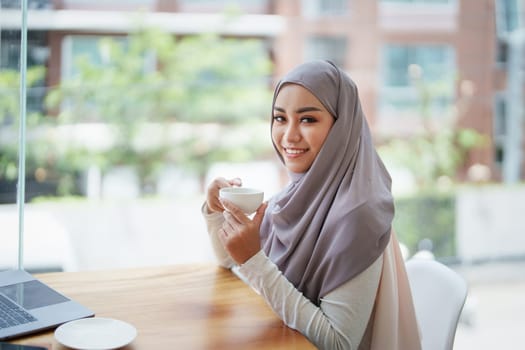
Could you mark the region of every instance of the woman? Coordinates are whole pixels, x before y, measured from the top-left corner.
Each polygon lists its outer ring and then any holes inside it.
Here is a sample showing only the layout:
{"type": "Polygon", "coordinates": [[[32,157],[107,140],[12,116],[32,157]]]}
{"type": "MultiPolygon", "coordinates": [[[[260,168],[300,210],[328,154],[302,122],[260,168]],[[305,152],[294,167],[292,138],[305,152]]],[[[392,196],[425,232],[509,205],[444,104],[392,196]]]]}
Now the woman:
{"type": "Polygon", "coordinates": [[[291,179],[290,184],[267,203],[261,205],[251,220],[230,202],[218,198],[219,189],[226,186],[241,186],[240,179],[216,179],[208,186],[206,203],[203,210],[214,249],[223,267],[239,266],[239,271],[250,285],[256,289],[287,325],[300,331],[320,349],[348,349],[413,350],[420,349],[419,335],[405,269],[396,238],[391,228],[394,210],[390,188],[391,180],[373,145],[368,126],[360,105],[356,86],[346,74],[329,61],[315,61],[300,65],[285,76],[275,88],[272,110],[271,135],[273,144],[291,179]]]}

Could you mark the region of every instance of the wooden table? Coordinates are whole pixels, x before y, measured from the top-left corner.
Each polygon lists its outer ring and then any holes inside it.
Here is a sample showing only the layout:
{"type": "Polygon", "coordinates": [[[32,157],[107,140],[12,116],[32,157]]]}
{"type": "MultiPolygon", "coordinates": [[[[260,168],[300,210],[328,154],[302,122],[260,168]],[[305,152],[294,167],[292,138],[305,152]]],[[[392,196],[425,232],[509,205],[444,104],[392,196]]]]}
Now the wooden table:
{"type": "MultiPolygon", "coordinates": [[[[69,297],[79,302],[94,311],[97,316],[119,319],[134,325],[138,331],[137,339],[123,349],[171,350],[176,349],[273,349],[316,349],[301,333],[287,327],[266,304],[262,298],[230,271],[213,265],[177,265],[173,266],[132,269],[40,274],[37,278],[69,297]]],[[[52,349],[66,349],[54,340],[53,330],[36,335],[17,339],[11,342],[22,344],[52,344],[52,349]]]]}

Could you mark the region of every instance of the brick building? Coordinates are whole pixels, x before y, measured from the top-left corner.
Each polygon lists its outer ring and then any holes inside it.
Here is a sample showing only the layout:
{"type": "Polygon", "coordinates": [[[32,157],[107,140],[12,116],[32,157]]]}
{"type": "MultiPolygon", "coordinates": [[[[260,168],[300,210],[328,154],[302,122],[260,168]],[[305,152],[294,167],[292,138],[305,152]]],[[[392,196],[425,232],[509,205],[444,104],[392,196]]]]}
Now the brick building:
{"type": "MultiPolygon", "coordinates": [[[[519,178],[525,179],[525,163],[523,159],[523,120],[521,108],[521,88],[514,99],[509,98],[509,70],[516,73],[517,84],[522,87],[520,65],[513,68],[508,64],[511,48],[509,41],[510,33],[520,28],[523,0],[248,0],[244,1],[210,0],[29,0],[29,64],[46,64],[48,68],[47,85],[54,86],[69,71],[75,53],[92,50],[101,36],[123,36],[132,27],[128,12],[140,10],[145,13],[146,21],[158,25],[176,35],[188,35],[213,29],[226,36],[260,38],[275,64],[274,76],[278,77],[300,62],[317,58],[331,59],[349,72],[359,86],[363,107],[378,140],[418,133],[423,127],[440,128],[455,125],[472,128],[489,137],[489,147],[470,153],[468,163],[479,163],[490,167],[492,180],[501,180],[505,162],[511,161],[520,168],[519,178]],[[242,15],[233,23],[221,24],[220,14],[235,7],[242,15]],[[522,125],[514,129],[510,125],[522,125]]],[[[0,13],[2,37],[0,66],[7,67],[16,47],[7,44],[17,36],[9,35],[17,26],[17,1],[3,0],[0,13]]],[[[32,97],[36,109],[43,92],[32,97]]]]}

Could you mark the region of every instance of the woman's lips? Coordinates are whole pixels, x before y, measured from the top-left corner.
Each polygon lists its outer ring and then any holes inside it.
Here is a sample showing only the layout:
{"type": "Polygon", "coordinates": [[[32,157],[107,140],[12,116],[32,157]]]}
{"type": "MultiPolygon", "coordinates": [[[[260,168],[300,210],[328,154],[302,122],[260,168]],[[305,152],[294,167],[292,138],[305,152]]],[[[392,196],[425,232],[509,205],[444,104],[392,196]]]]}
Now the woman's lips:
{"type": "Polygon", "coordinates": [[[307,152],[308,150],[308,148],[291,148],[283,147],[284,152],[287,157],[294,158],[299,156],[307,152]]]}

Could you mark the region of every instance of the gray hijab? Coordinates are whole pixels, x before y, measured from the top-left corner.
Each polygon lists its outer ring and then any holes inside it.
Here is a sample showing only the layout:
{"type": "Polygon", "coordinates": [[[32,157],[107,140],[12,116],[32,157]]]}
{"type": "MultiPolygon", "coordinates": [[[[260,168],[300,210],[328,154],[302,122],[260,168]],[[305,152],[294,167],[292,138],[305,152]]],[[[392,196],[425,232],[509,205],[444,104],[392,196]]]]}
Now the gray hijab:
{"type": "Polygon", "coordinates": [[[287,74],[275,88],[273,103],[283,85],[292,83],[300,85],[312,92],[334,117],[335,121],[317,157],[309,170],[303,174],[290,173],[291,181],[286,188],[271,199],[261,226],[261,238],[264,251],[291,283],[315,304],[319,304],[319,299],[366,269],[381,255],[389,240],[394,211],[393,201],[390,188],[391,178],[375,150],[367,123],[359,102],[357,87],[349,77],[329,61],[314,61],[300,65],[287,74]]]}

